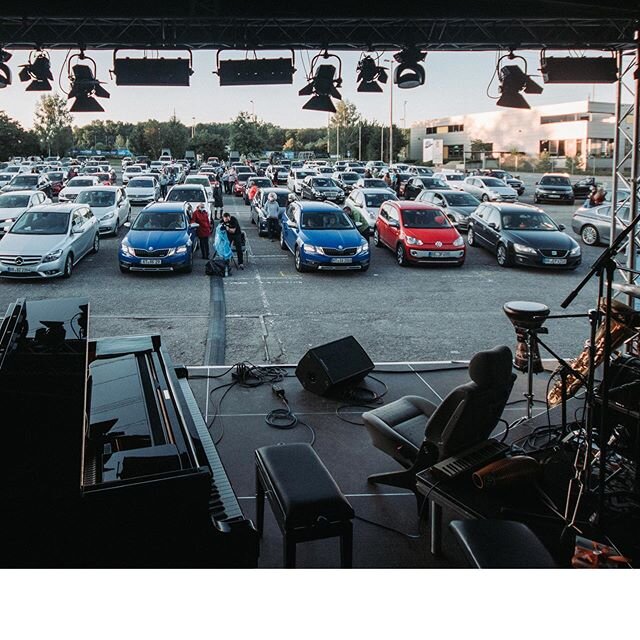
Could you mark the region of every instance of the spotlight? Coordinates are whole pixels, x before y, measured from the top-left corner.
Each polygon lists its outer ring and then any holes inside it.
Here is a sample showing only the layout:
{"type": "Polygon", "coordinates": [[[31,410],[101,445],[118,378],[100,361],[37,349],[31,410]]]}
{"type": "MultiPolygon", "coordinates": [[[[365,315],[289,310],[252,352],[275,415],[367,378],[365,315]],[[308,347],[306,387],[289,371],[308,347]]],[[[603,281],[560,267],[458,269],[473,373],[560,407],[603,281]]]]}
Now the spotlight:
{"type": "Polygon", "coordinates": [[[359,92],[382,92],[382,88],[379,83],[386,84],[388,77],[385,68],[377,65],[375,60],[371,56],[366,55],[358,62],[357,69],[358,73],[357,80],[359,83],[357,90],[359,92]]]}
{"type": "Polygon", "coordinates": [[[399,64],[394,73],[394,82],[400,89],[413,88],[423,85],[426,79],[426,73],[424,67],[418,63],[423,62],[427,54],[422,52],[414,47],[408,47],[393,56],[399,64]]]}
{"type": "Polygon", "coordinates": [[[95,75],[96,69],[96,63],[92,58],[85,56],[83,52],[76,54],[69,59],[68,66],[68,75],[71,82],[71,88],[68,94],[68,99],[76,98],[70,109],[71,112],[101,112],[105,110],[97,101],[94,97],[109,98],[110,94],[101,85],[102,83],[96,79],[95,75]],[[93,68],[86,64],[79,63],[71,66],[72,60],[77,57],[81,60],[87,60],[92,63],[93,68]]]}
{"type": "Polygon", "coordinates": [[[503,107],[528,109],[531,107],[521,94],[521,92],[529,94],[541,94],[543,90],[541,86],[534,82],[527,73],[527,64],[525,59],[510,52],[498,60],[498,75],[500,82],[500,97],[497,101],[497,105],[503,107]],[[500,68],[500,62],[505,58],[512,60],[519,58],[524,62],[525,68],[524,72],[518,65],[505,65],[500,68]]]}
{"type": "Polygon", "coordinates": [[[53,78],[50,68],[50,61],[49,56],[45,51],[39,50],[34,50],[29,55],[29,62],[25,65],[21,65],[21,70],[19,73],[19,77],[22,82],[32,81],[27,87],[25,91],[50,91],[52,87],[50,82],[53,78]]]}
{"type": "Polygon", "coordinates": [[[312,96],[306,104],[302,107],[303,109],[323,111],[336,112],[335,107],[331,98],[341,99],[341,95],[337,88],[341,86],[342,82],[341,73],[341,60],[336,56],[325,51],[323,54],[318,54],[312,59],[310,71],[308,78],[308,84],[299,91],[299,95],[303,96],[310,95],[312,96]],[[329,64],[320,64],[314,74],[317,60],[321,57],[325,59],[332,57],[338,58],[339,64],[339,69],[338,76],[336,79],[336,66],[329,64]]]}
{"type": "Polygon", "coordinates": [[[4,88],[12,83],[12,76],[10,68],[4,63],[8,62],[11,58],[12,54],[0,48],[0,88],[4,88]]]}

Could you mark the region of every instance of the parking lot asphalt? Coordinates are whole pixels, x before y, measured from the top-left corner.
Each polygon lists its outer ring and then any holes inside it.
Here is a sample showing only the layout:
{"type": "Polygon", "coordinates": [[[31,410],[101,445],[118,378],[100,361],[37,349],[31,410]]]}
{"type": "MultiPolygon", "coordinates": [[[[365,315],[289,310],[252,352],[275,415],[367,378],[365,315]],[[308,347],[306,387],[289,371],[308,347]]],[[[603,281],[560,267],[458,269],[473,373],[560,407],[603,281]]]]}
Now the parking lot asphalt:
{"type": "MultiPolygon", "coordinates": [[[[296,273],[292,256],[276,243],[260,237],[249,221],[249,208],[238,198],[225,196],[226,209],[238,217],[248,237],[249,260],[245,271],[233,270],[232,276],[217,282],[204,274],[204,260],[197,256],[192,274],[120,274],[116,252],[126,229],[121,230],[118,238],[102,238],[99,254],[82,259],[69,280],[25,281],[0,281],[0,309],[21,296],[30,299],[83,296],[90,298],[90,335],[94,337],[159,333],[173,361],[193,365],[211,361],[215,352],[210,340],[224,335],[224,364],[247,360],[256,363],[296,363],[310,347],[353,334],[375,362],[469,359],[477,351],[500,343],[515,347],[515,334],[501,307],[509,300],[530,300],[547,304],[553,313],[563,313],[559,303],[579,283],[603,248],[583,246],[583,264],[573,272],[498,267],[494,257],[484,249],[469,247],[464,267],[398,267],[390,250],[372,247],[371,267],[367,273],[349,272],[296,273]],[[224,331],[212,331],[210,319],[215,317],[223,293],[224,331]]],[[[548,320],[548,344],[564,357],[577,356],[589,334],[586,319],[548,320]]],[[[596,304],[597,286],[591,281],[566,312],[584,313],[596,304]]],[[[545,204],[544,209],[572,235],[570,221],[574,206],[545,204]]],[[[527,187],[522,201],[531,203],[535,176],[522,175],[527,187]]]]}

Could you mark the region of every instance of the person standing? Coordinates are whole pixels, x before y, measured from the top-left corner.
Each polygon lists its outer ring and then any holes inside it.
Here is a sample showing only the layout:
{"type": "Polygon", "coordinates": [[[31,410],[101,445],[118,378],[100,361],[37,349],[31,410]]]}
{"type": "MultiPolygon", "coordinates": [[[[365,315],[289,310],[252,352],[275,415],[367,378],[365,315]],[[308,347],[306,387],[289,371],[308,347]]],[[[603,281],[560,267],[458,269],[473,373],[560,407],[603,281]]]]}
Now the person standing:
{"type": "Polygon", "coordinates": [[[235,184],[237,180],[237,175],[236,170],[232,167],[229,172],[228,179],[228,193],[231,194],[233,193],[233,189],[235,184]]]}
{"type": "Polygon", "coordinates": [[[591,194],[589,198],[590,206],[595,207],[600,205],[604,203],[606,194],[603,187],[601,186],[596,189],[592,190],[591,194]]]}
{"type": "Polygon", "coordinates": [[[223,206],[223,197],[222,188],[219,180],[217,178],[212,184],[213,199],[213,203],[212,220],[216,220],[221,218],[223,206]]]}
{"type": "Polygon", "coordinates": [[[221,177],[222,184],[224,189],[224,193],[228,194],[230,193],[229,186],[229,169],[225,169],[221,177]]]}
{"type": "Polygon", "coordinates": [[[161,189],[161,196],[163,199],[166,198],[167,190],[168,179],[166,173],[163,171],[160,172],[159,181],[161,189]]]}
{"type": "Polygon", "coordinates": [[[209,218],[209,214],[206,210],[204,203],[200,203],[192,214],[191,219],[191,223],[197,223],[199,226],[196,231],[199,241],[202,259],[209,259],[209,239],[212,234],[212,230],[209,218]]]}
{"type": "Polygon", "coordinates": [[[244,270],[242,244],[242,231],[239,223],[236,217],[231,215],[228,211],[222,214],[222,224],[226,230],[230,242],[234,244],[237,255],[238,268],[244,270]]]}
{"type": "Polygon", "coordinates": [[[270,192],[267,197],[267,201],[265,205],[265,212],[267,220],[267,231],[269,240],[274,241],[274,237],[277,233],[278,223],[280,211],[280,207],[277,198],[276,193],[270,192]]]}

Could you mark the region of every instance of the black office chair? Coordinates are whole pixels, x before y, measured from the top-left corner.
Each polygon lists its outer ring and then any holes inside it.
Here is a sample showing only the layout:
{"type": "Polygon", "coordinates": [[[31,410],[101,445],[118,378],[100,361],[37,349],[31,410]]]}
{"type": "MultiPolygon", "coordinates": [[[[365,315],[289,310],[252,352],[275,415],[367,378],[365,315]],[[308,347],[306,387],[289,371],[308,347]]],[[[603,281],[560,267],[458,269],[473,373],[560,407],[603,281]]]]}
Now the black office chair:
{"type": "Polygon", "coordinates": [[[474,355],[469,364],[469,375],[472,381],[454,388],[438,406],[419,396],[406,396],[389,404],[363,414],[363,420],[375,447],[386,453],[403,466],[405,470],[372,475],[367,479],[371,482],[406,488],[416,492],[415,474],[459,451],[488,438],[496,426],[510,394],[516,377],[512,371],[512,352],[507,346],[500,346],[474,355]]]}

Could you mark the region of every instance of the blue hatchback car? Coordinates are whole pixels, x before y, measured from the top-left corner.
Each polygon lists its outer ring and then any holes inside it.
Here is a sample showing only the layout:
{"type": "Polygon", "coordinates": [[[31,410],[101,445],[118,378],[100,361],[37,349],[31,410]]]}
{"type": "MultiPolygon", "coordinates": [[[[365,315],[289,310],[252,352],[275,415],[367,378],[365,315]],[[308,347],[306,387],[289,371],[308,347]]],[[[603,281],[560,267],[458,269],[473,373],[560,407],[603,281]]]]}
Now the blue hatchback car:
{"type": "Polygon", "coordinates": [[[299,201],[291,204],[281,219],[281,228],[280,245],[282,249],[291,251],[294,256],[296,270],[300,272],[311,270],[355,270],[366,271],[369,267],[370,256],[368,240],[364,239],[353,222],[339,206],[330,203],[311,201],[299,201]]]}
{"type": "Polygon", "coordinates": [[[191,272],[193,265],[193,255],[197,245],[196,229],[198,225],[190,222],[183,203],[174,202],[170,203],[153,203],[144,208],[130,226],[130,230],[122,240],[119,253],[120,270],[125,273],[132,271],[178,271],[191,272]]]}

